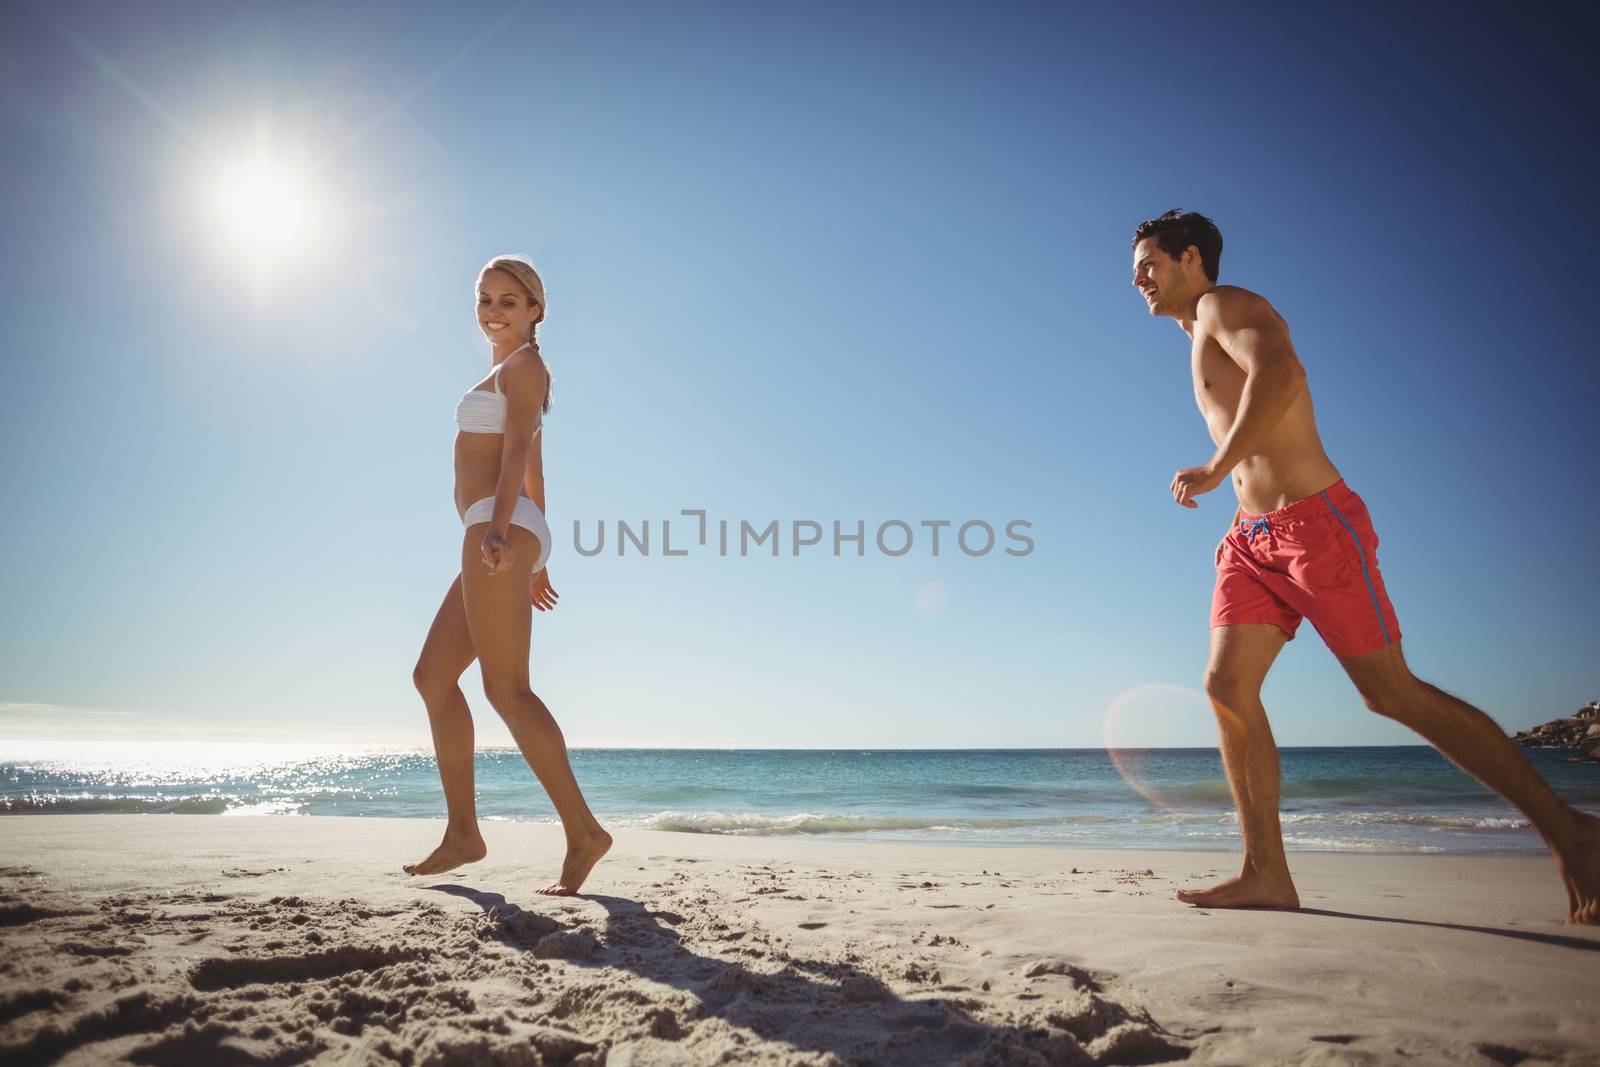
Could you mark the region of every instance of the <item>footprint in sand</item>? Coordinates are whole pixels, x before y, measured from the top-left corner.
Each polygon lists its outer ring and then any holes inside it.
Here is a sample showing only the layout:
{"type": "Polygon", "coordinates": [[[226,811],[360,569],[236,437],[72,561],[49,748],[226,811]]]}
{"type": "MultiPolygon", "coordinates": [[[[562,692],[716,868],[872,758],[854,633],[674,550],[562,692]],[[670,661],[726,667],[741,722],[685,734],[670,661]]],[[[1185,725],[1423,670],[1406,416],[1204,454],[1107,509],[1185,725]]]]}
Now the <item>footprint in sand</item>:
{"type": "Polygon", "coordinates": [[[27,903],[0,905],[0,927],[8,927],[25,925],[42,919],[73,914],[39,907],[27,903]]]}
{"type": "Polygon", "coordinates": [[[422,954],[418,951],[376,947],[372,948],[350,946],[332,950],[296,956],[275,956],[252,958],[211,958],[200,961],[189,972],[190,983],[196,990],[207,991],[235,988],[247,985],[307,981],[331,978],[357,971],[370,971],[416,958],[422,954]]]}

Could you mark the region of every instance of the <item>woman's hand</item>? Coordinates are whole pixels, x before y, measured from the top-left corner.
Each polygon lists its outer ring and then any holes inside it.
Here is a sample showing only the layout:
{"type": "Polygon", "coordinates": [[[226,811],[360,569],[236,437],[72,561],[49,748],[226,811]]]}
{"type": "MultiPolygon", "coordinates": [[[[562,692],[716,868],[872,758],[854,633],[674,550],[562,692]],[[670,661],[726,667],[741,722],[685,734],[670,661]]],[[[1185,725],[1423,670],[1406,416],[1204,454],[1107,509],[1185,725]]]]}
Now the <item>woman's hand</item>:
{"type": "Polygon", "coordinates": [[[497,574],[510,569],[515,558],[515,551],[503,533],[496,533],[492,529],[486,532],[482,544],[483,561],[491,574],[497,574]]]}
{"type": "Polygon", "coordinates": [[[553,610],[560,596],[551,586],[547,568],[539,571],[532,576],[530,584],[531,601],[534,607],[541,612],[553,610]]]}

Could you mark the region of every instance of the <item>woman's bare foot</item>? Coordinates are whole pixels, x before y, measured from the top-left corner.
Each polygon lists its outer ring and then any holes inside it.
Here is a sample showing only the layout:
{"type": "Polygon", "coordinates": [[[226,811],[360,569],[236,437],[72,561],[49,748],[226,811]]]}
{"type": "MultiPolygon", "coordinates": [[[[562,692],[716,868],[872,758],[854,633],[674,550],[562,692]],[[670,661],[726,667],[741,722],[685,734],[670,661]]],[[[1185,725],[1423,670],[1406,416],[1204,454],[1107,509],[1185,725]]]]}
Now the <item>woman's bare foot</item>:
{"type": "Polygon", "coordinates": [[[1557,865],[1569,895],[1568,921],[1574,923],[1600,925],[1600,819],[1580,812],[1584,832],[1575,846],[1556,856],[1557,865]]]}
{"type": "Polygon", "coordinates": [[[605,830],[600,830],[584,843],[569,843],[568,849],[558,881],[538,891],[541,895],[575,895],[592,869],[607,852],[613,843],[611,836],[605,830]]]}
{"type": "Polygon", "coordinates": [[[446,833],[442,843],[421,862],[403,865],[404,872],[414,875],[428,875],[441,873],[462,865],[478,861],[484,858],[487,852],[486,845],[478,832],[474,830],[471,835],[446,833]]]}
{"type": "Polygon", "coordinates": [[[1288,872],[1270,874],[1246,868],[1241,875],[1209,889],[1178,891],[1177,900],[1197,907],[1295,909],[1299,908],[1299,898],[1288,872]]]}

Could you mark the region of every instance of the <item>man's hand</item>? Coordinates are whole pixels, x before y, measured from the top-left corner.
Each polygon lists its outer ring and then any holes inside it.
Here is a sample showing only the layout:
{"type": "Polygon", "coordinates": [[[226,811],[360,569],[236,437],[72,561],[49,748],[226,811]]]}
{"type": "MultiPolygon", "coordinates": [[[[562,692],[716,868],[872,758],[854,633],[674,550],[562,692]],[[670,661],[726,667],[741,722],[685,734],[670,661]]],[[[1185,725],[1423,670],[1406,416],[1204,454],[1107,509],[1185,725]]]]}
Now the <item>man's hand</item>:
{"type": "Polygon", "coordinates": [[[1180,470],[1175,474],[1170,487],[1175,502],[1188,508],[1197,508],[1198,504],[1192,498],[1208,492],[1218,487],[1224,476],[1207,465],[1197,467],[1180,470]]]}
{"type": "Polygon", "coordinates": [[[553,610],[560,595],[551,587],[547,568],[539,571],[532,576],[530,584],[531,601],[534,607],[541,612],[553,610]]]}

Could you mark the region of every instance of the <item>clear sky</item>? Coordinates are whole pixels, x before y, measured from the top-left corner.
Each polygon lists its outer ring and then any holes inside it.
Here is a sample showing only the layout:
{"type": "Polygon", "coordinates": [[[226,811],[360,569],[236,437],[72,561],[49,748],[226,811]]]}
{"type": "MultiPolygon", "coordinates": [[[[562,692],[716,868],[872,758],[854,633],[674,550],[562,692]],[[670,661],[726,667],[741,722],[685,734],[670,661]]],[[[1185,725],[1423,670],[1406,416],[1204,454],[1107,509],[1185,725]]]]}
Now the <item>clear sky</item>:
{"type": "MultiPolygon", "coordinates": [[[[1172,472],[1210,457],[1177,326],[1149,318],[1129,281],[1131,228],[1170,207],[1206,212],[1226,235],[1221,280],[1262,291],[1290,321],[1333,461],[1370,506],[1413,669],[1519,729],[1600,698],[1594,346],[1593,68],[1583,34],[1560,10],[1390,4],[1306,9],[1087,5],[500,5],[454,12],[439,4],[8,4],[0,14],[0,301],[0,736],[425,738],[427,721],[409,672],[461,552],[450,460],[455,398],[490,366],[473,318],[472,280],[490,254],[521,250],[539,265],[551,300],[542,346],[559,384],[544,436],[559,611],[535,620],[532,679],[575,745],[1074,746],[1099,744],[1114,701],[1119,743],[1213,744],[1211,716],[1199,696],[1216,543],[1235,506],[1226,486],[1190,512],[1169,499],[1172,472]],[[784,530],[781,556],[753,555],[660,555],[661,520],[687,545],[686,508],[784,530]],[[989,555],[931,554],[922,520],[988,521],[1002,536],[989,555]],[[301,176],[301,222],[238,192],[241,179],[288,170],[301,176]],[[616,520],[652,523],[651,556],[615,555],[616,520]],[[866,555],[832,556],[832,521],[867,524],[866,555]],[[884,556],[871,535],[894,518],[917,532],[910,553],[884,556]],[[824,545],[792,556],[789,522],[822,522],[824,545]],[[1032,554],[1006,556],[1005,523],[1031,522],[1032,554]],[[608,551],[586,559],[571,544],[575,519],[589,544],[606,519],[608,551]]],[[[1408,743],[1412,736],[1367,712],[1309,625],[1282,656],[1265,692],[1281,744],[1408,743]]],[[[469,674],[481,742],[507,739],[469,674]]]]}

